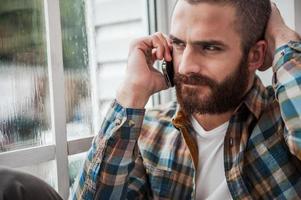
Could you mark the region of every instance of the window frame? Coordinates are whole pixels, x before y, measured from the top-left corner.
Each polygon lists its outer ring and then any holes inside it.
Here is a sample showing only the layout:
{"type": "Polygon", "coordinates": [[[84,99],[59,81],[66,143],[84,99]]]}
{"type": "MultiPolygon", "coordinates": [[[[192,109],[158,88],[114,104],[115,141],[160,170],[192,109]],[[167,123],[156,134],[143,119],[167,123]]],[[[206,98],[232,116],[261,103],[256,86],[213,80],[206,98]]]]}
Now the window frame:
{"type": "MultiPolygon", "coordinates": [[[[47,48],[47,63],[49,78],[50,105],[51,115],[51,130],[54,141],[54,144],[26,148],[10,151],[0,153],[0,163],[3,163],[7,167],[15,168],[35,165],[41,163],[55,160],[56,164],[56,171],[57,187],[58,192],[64,199],[68,199],[70,190],[68,164],[68,156],[86,152],[90,148],[94,135],[71,140],[67,140],[66,119],[65,97],[64,76],[64,70],[63,57],[62,40],[61,17],[59,0],[44,0],[44,6],[47,48]]],[[[95,55],[94,32],[94,26],[92,12],[92,0],[85,0],[85,6],[86,26],[87,34],[90,75],[92,105],[94,108],[98,108],[97,101],[97,84],[98,84],[96,75],[97,63],[95,55]]],[[[93,120],[92,120],[94,132],[100,129],[99,122],[98,109],[93,109],[93,120]]],[[[144,0],[145,10],[147,12],[151,10],[149,0],[144,0]]],[[[148,23],[150,15],[144,18],[145,23],[148,23]]]]}

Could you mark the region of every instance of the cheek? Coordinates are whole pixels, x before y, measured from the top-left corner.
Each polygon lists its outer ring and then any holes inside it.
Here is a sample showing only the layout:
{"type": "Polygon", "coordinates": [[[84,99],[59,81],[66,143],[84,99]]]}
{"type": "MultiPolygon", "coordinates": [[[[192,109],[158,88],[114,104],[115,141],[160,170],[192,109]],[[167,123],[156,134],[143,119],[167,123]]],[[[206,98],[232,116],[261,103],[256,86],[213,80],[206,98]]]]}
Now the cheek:
{"type": "Polygon", "coordinates": [[[231,68],[227,63],[223,62],[213,62],[207,65],[208,67],[209,65],[208,70],[211,75],[212,76],[216,78],[216,79],[220,79],[220,80],[224,78],[221,78],[225,76],[232,70],[231,68]]]}
{"type": "Polygon", "coordinates": [[[215,79],[218,83],[220,83],[227,77],[237,71],[240,66],[240,60],[238,60],[238,57],[234,58],[230,57],[227,58],[219,59],[211,62],[206,64],[208,65],[207,66],[211,65],[210,66],[208,69],[209,72],[211,77],[215,79]]]}

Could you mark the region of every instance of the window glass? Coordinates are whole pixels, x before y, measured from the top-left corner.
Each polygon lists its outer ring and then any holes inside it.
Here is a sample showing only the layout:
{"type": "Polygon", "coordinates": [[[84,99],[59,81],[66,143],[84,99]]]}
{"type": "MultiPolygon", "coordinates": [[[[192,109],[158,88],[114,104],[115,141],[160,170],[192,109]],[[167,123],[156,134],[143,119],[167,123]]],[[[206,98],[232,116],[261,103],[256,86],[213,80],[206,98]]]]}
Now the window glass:
{"type": "MultiPolygon", "coordinates": [[[[146,12],[144,1],[138,0],[89,0],[90,12],[86,17],[87,0],[59,0],[60,8],[62,35],[63,59],[65,86],[66,124],[68,140],[92,135],[100,129],[95,124],[99,126],[109,104],[115,96],[116,89],[124,75],[129,44],[132,39],[147,34],[146,12]],[[90,39],[89,47],[93,48],[95,55],[89,55],[87,33],[94,35],[90,39]],[[87,22],[92,25],[87,30],[87,22]],[[90,57],[96,60],[91,64],[90,57]],[[86,21],[88,16],[90,21],[86,21]]],[[[51,128],[50,103],[50,96],[48,79],[47,48],[44,9],[43,0],[0,0],[0,89],[1,93],[0,104],[0,152],[42,145],[54,144],[53,135],[51,128]]],[[[19,168],[43,179],[53,187],[57,188],[57,170],[55,161],[19,168]]],[[[83,162],[86,157],[86,153],[68,156],[69,164],[70,187],[74,182],[76,177],[82,167],[83,162]]]]}
{"type": "Polygon", "coordinates": [[[90,79],[88,60],[87,39],[85,21],[85,4],[84,0],[60,0],[63,47],[64,70],[65,76],[65,84],[66,116],[68,138],[73,138],[92,134],[91,104],[90,79]]]}
{"type": "Polygon", "coordinates": [[[88,59],[87,38],[85,20],[85,0],[60,0],[62,36],[64,70],[65,84],[66,118],[68,139],[71,139],[92,134],[92,117],[91,111],[92,107],[91,104],[90,77],[88,59]]]}
{"type": "Polygon", "coordinates": [[[0,151],[7,151],[32,146],[48,144],[52,142],[50,127],[51,124],[50,115],[47,62],[44,16],[43,1],[37,0],[0,0],[0,89],[1,93],[0,104],[0,151]]]}
{"type": "Polygon", "coordinates": [[[79,175],[80,171],[83,167],[84,162],[85,158],[86,160],[87,152],[83,152],[85,153],[76,154],[68,157],[69,163],[69,176],[70,188],[72,188],[78,175],[79,175]]]}
{"type": "Polygon", "coordinates": [[[18,168],[16,169],[27,173],[28,173],[39,178],[43,180],[55,189],[57,190],[57,182],[56,163],[53,159],[52,161],[50,161],[34,165],[18,168]]]}

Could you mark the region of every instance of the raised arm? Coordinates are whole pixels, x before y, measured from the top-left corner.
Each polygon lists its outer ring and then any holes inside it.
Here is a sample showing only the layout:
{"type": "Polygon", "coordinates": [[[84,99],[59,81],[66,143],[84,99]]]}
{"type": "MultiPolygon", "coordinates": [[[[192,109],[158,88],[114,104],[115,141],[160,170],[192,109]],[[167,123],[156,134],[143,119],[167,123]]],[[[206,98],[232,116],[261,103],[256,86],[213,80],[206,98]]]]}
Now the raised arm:
{"type": "Polygon", "coordinates": [[[160,72],[153,68],[154,61],[160,59],[171,60],[170,50],[170,46],[162,33],[157,33],[153,35],[135,40],[130,47],[127,66],[126,77],[117,93],[117,96],[104,120],[100,131],[94,140],[77,183],[76,190],[72,199],[134,199],[141,197],[140,199],[148,199],[151,195],[148,184],[146,180],[146,174],[137,142],[140,134],[145,112],[144,107],[151,95],[154,93],[167,88],[165,80],[163,76],[160,72]]]}
{"type": "Polygon", "coordinates": [[[288,146],[292,154],[301,159],[301,38],[297,33],[286,26],[275,4],[272,5],[272,13],[266,31],[266,38],[268,42],[269,48],[266,65],[267,67],[271,62],[273,57],[273,70],[274,74],[273,81],[276,97],[279,102],[282,118],[285,124],[284,136],[288,146]]]}

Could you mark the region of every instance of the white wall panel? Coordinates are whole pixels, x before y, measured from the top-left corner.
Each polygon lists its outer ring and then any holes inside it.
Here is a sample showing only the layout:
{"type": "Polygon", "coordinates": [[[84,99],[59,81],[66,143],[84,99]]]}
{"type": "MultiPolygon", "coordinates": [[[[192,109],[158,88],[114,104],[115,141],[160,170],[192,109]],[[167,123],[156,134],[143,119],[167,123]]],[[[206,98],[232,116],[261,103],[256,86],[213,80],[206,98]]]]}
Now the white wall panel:
{"type": "Polygon", "coordinates": [[[103,64],[99,66],[98,76],[99,84],[99,91],[98,91],[100,99],[104,99],[106,100],[110,99],[114,99],[116,94],[115,92],[118,88],[125,74],[126,64],[126,62],[120,62],[122,63],[116,62],[118,63],[113,63],[103,64]]]}
{"type": "Polygon", "coordinates": [[[94,19],[93,17],[95,32],[95,54],[97,63],[96,80],[98,97],[99,102],[105,102],[115,98],[116,91],[124,76],[128,54],[129,45],[132,40],[139,37],[147,35],[148,31],[146,7],[146,0],[94,0],[94,19]]]}
{"type": "Polygon", "coordinates": [[[119,61],[117,62],[124,61],[127,59],[128,51],[128,47],[130,43],[130,42],[133,38],[134,37],[130,37],[126,38],[118,38],[111,40],[98,40],[96,43],[97,59],[98,63],[103,63],[114,62],[119,61]]]}
{"type": "Polygon", "coordinates": [[[100,27],[96,28],[96,33],[97,37],[96,39],[97,41],[102,40],[111,40],[115,38],[122,38],[126,36],[131,36],[144,35],[145,33],[143,21],[140,19],[136,21],[134,21],[126,22],[118,24],[114,24],[102,27],[100,27]]]}
{"type": "Polygon", "coordinates": [[[300,35],[301,33],[301,1],[299,0],[295,0],[295,29],[300,35]]]}
{"type": "Polygon", "coordinates": [[[139,0],[113,0],[109,1],[95,1],[94,10],[95,16],[96,16],[94,20],[95,24],[95,26],[98,26],[109,25],[113,23],[118,23],[128,21],[135,21],[141,19],[141,17],[144,13],[143,5],[143,1],[139,0]]]}

